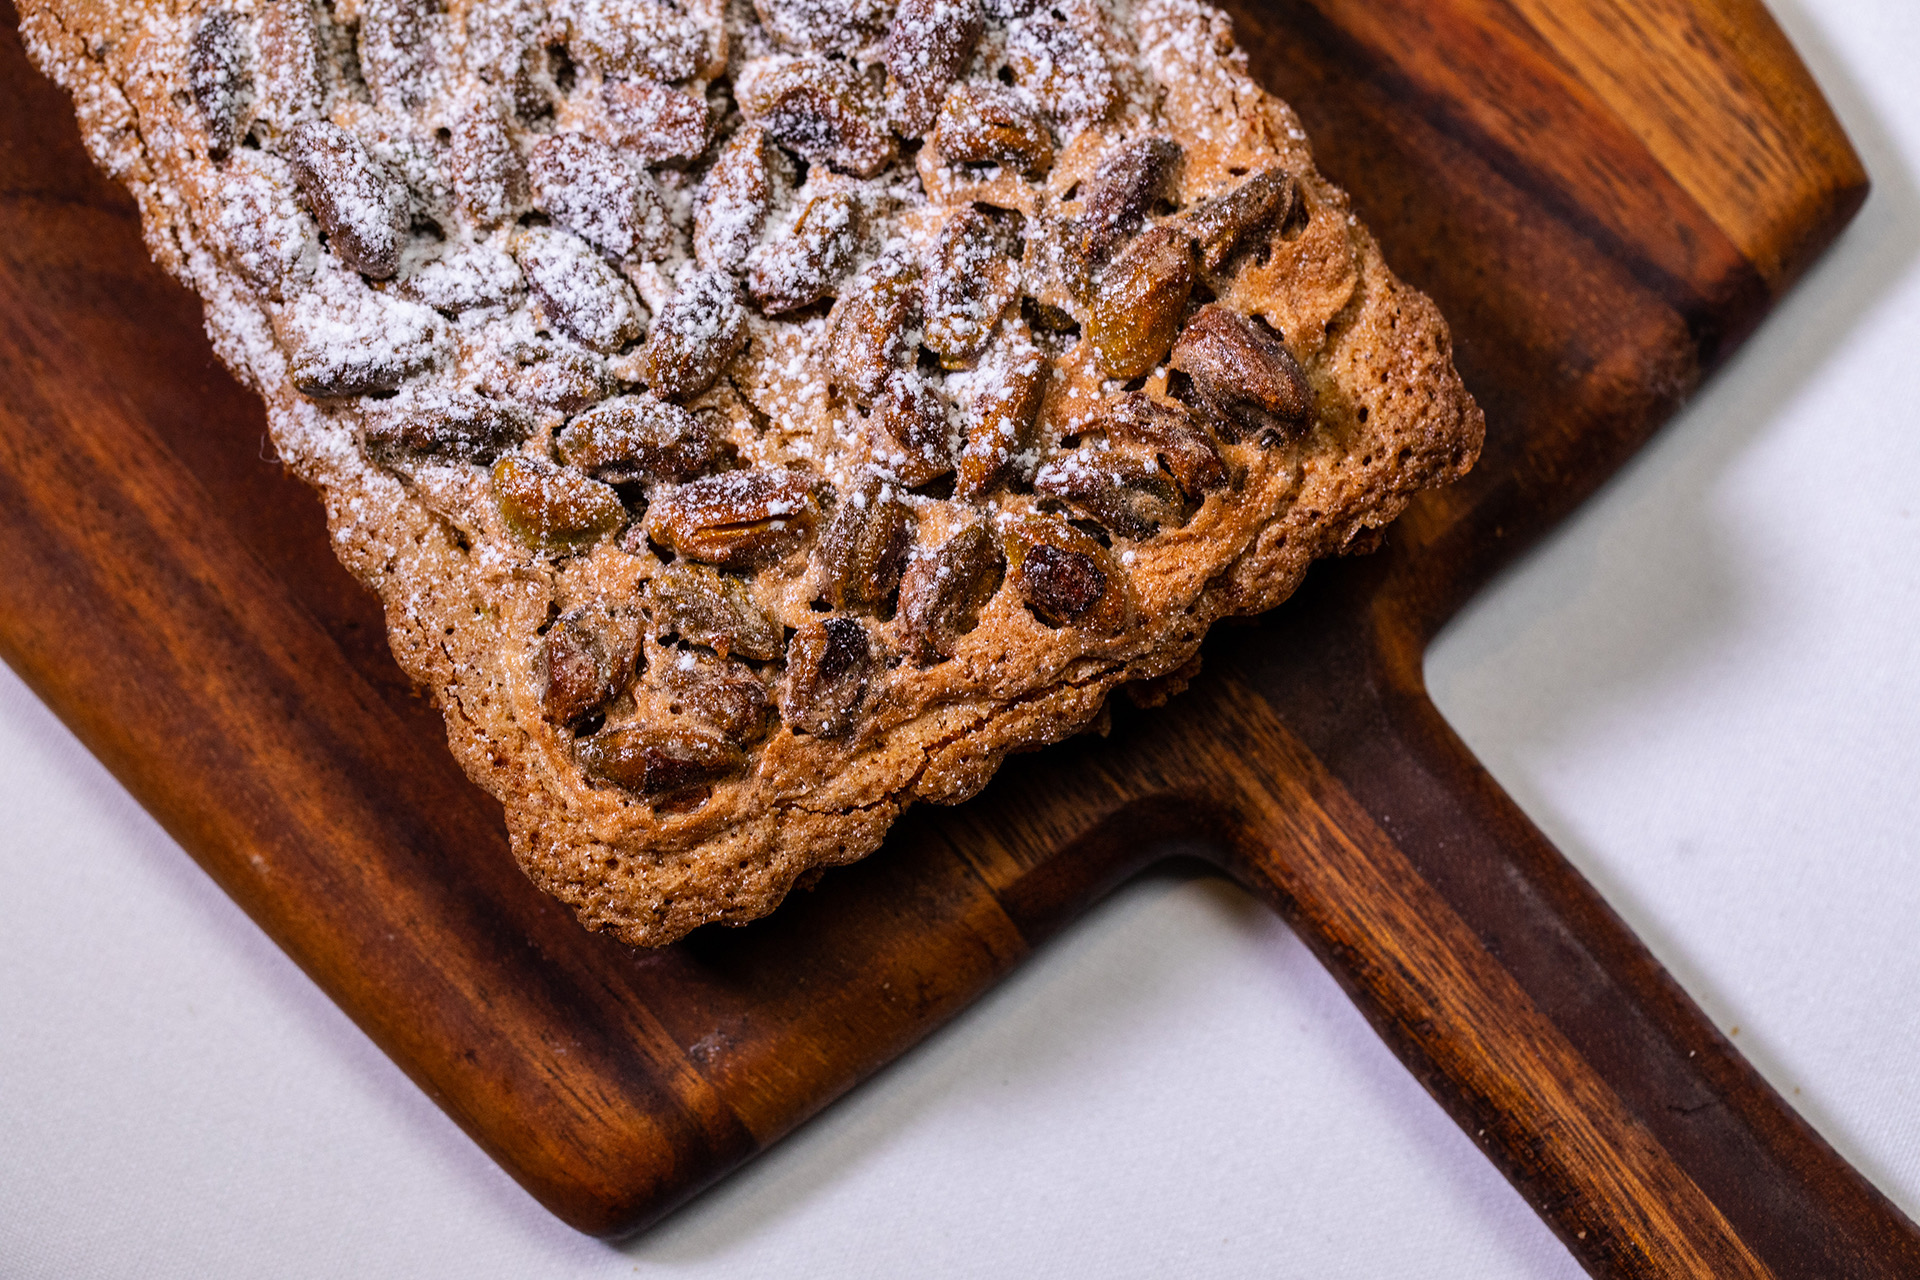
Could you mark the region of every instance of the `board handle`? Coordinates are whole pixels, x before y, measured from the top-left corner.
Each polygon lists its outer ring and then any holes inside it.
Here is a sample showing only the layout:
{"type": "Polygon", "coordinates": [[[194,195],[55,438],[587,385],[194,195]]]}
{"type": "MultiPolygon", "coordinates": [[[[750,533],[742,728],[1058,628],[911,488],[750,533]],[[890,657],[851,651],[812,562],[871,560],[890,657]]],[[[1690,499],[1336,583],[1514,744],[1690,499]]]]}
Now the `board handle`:
{"type": "Polygon", "coordinates": [[[1266,632],[1260,659],[1235,662],[1219,688],[1187,702],[1181,731],[1156,736],[1174,801],[1211,814],[1221,867],[1282,914],[1330,970],[1391,1048],[1596,1276],[1920,1277],[1920,1232],[1810,1128],[1735,1050],[1615,913],[1486,773],[1424,695],[1415,644],[1355,662],[1353,651],[1321,664],[1266,632]]]}

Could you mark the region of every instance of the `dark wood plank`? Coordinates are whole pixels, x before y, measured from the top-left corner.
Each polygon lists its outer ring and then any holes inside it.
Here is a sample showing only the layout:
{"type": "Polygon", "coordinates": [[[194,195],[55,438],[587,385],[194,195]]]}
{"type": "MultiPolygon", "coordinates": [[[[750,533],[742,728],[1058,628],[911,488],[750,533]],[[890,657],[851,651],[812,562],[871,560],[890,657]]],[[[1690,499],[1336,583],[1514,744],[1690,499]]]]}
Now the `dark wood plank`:
{"type": "Polygon", "coordinates": [[[1859,205],[1866,179],[1825,104],[1762,8],[1743,0],[1289,0],[1235,11],[1258,72],[1302,111],[1330,174],[1349,188],[1397,267],[1441,302],[1492,428],[1485,460],[1468,482],[1417,503],[1379,556],[1317,570],[1303,596],[1265,621],[1209,642],[1210,675],[1170,707],[1042,755],[961,809],[912,813],[885,850],[756,925],[645,954],[584,933],[512,867],[496,806],[458,775],[433,714],[397,677],[373,602],[330,560],[316,503],[261,454],[263,415],[206,351],[195,303],[147,262],[130,202],[86,164],[62,95],[32,74],[10,36],[0,54],[0,652],[244,908],[527,1190],[581,1229],[611,1234],[643,1226],[774,1141],[958,1010],[1147,858],[1155,836],[1207,837],[1223,866],[1287,914],[1392,1046],[1597,1275],[1920,1275],[1916,1232],[1768,1088],[1468,755],[1425,700],[1418,657],[1434,630],[1481,582],[1598,486],[1741,339],[1859,205]]]}

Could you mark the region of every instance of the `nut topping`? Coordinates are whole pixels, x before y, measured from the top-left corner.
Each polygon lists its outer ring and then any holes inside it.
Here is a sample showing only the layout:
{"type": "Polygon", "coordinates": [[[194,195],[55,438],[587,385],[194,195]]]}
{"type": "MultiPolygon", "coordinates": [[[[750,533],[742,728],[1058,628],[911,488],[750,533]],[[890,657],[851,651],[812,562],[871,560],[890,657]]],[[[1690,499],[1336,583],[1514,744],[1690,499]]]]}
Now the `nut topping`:
{"type": "Polygon", "coordinates": [[[685,711],[710,725],[735,744],[746,745],[766,735],[773,708],[770,692],[752,670],[742,664],[698,659],[689,653],[668,664],[662,681],[667,691],[679,701],[685,711]]]}
{"type": "Polygon", "coordinates": [[[429,309],[371,290],[357,276],[336,274],[316,282],[316,287],[295,297],[275,326],[281,341],[288,351],[291,377],[296,388],[306,395],[321,397],[355,396],[398,389],[407,379],[435,365],[441,353],[438,317],[429,309]]]}
{"type": "Polygon", "coordinates": [[[1173,350],[1171,367],[1191,379],[1191,396],[1195,406],[1212,418],[1228,438],[1236,441],[1270,432],[1287,439],[1304,433],[1313,408],[1313,393],[1305,374],[1281,338],[1263,325],[1218,305],[1208,305],[1196,313],[1173,350]]]}
{"type": "Polygon", "coordinates": [[[638,651],[634,638],[618,644],[603,628],[595,626],[586,610],[576,610],[556,620],[543,639],[538,660],[545,676],[541,709],[548,722],[560,727],[571,727],[601,711],[631,681],[638,651]]]}
{"type": "Polygon", "coordinates": [[[595,139],[573,133],[549,135],[532,148],[528,165],[535,206],[578,235],[618,258],[658,258],[673,244],[673,230],[667,208],[651,176],[635,173],[612,147],[595,139]]]}
{"type": "Polygon", "coordinates": [[[494,498],[507,527],[525,544],[537,550],[562,551],[581,549],[617,531],[626,523],[627,513],[616,491],[571,469],[523,454],[505,454],[493,465],[491,475],[494,498]]]}
{"type": "Polygon", "coordinates": [[[244,125],[243,114],[248,94],[246,71],[232,14],[224,9],[210,9],[195,30],[188,46],[186,67],[189,91],[207,134],[209,153],[216,159],[224,159],[240,141],[244,125]]]}
{"type": "Polygon", "coordinates": [[[359,140],[329,121],[313,121],[299,127],[290,139],[289,158],[299,192],[327,237],[334,255],[348,267],[376,280],[390,278],[397,269],[400,238],[406,226],[408,205],[405,189],[373,160],[359,140]]]}
{"type": "Polygon", "coordinates": [[[979,611],[996,591],[1003,573],[1003,557],[984,519],[974,519],[936,548],[913,556],[901,581],[899,612],[911,659],[923,666],[954,655],[958,638],[977,627],[979,611]]]}
{"type": "Polygon", "coordinates": [[[894,126],[906,138],[919,138],[933,125],[949,85],[965,65],[983,33],[984,19],[978,0],[900,0],[888,37],[885,56],[889,74],[888,99],[894,126]]]}
{"type": "Polygon", "coordinates": [[[820,54],[850,54],[877,39],[886,29],[886,8],[879,0],[754,0],[754,9],[769,33],[784,47],[820,54]]]}
{"type": "Polygon", "coordinates": [[[754,249],[747,257],[749,294],[768,316],[798,309],[829,295],[852,266],[859,237],[858,209],[850,194],[834,190],[809,200],[785,236],[754,249]]]}
{"type": "Polygon", "coordinates": [[[1136,232],[1158,203],[1171,201],[1175,190],[1174,173],[1182,152],[1178,144],[1166,138],[1150,137],[1126,144],[1104,158],[1080,194],[1082,209],[1068,229],[1066,248],[1072,266],[1090,283],[1093,271],[1106,262],[1115,250],[1136,232]]]}
{"type": "Polygon", "coordinates": [[[858,621],[844,616],[832,616],[800,627],[787,645],[787,674],[779,693],[779,706],[783,719],[797,731],[824,737],[842,737],[852,731],[874,671],[875,657],[868,633],[858,621]]]}
{"type": "Polygon", "coordinates": [[[897,372],[889,377],[873,407],[870,421],[879,430],[874,449],[875,461],[909,488],[918,488],[953,470],[953,446],[948,408],[941,394],[912,372],[897,372]]]}
{"type": "Polygon", "coordinates": [[[711,386],[724,366],[737,354],[747,340],[747,314],[737,299],[731,276],[715,271],[697,271],[687,278],[655,317],[642,353],[640,372],[655,395],[678,401],[690,400],[711,386]]]}
{"type": "Polygon", "coordinates": [[[284,302],[312,279],[319,261],[320,247],[316,228],[295,202],[288,173],[274,160],[248,151],[231,158],[226,168],[226,199],[217,214],[216,230],[230,262],[252,283],[273,299],[284,302]]]}
{"type": "Polygon", "coordinates": [[[259,7],[260,21],[254,110],[267,121],[275,137],[285,137],[296,125],[319,116],[322,98],[318,70],[318,42],[311,5],[305,0],[263,0],[259,7]]]}
{"type": "Polygon", "coordinates": [[[357,44],[361,69],[374,103],[385,111],[408,114],[422,106],[429,96],[426,81],[433,62],[433,50],[427,28],[433,9],[425,0],[363,0],[357,44]]]}
{"type": "Polygon", "coordinates": [[[836,389],[863,407],[869,407],[881,392],[888,377],[904,365],[910,353],[906,330],[918,320],[920,297],[920,269],[905,253],[887,253],[866,269],[836,305],[831,316],[831,335],[826,357],[828,373],[836,389]]]}
{"type": "Polygon", "coordinates": [[[1218,273],[1254,236],[1285,225],[1299,201],[1298,185],[1291,175],[1275,167],[1253,175],[1228,192],[1210,200],[1184,214],[1183,219],[1198,241],[1202,268],[1209,273],[1218,273]]]}
{"type": "Polygon", "coordinates": [[[740,74],[735,91],[745,115],[782,145],[805,159],[859,177],[874,177],[894,156],[893,138],[882,122],[879,98],[872,83],[847,62],[809,55],[773,57],[750,62],[740,74]]]}
{"type": "Polygon", "coordinates": [[[1100,372],[1111,378],[1127,380],[1144,375],[1165,357],[1177,337],[1194,282],[1194,241],[1185,231],[1169,226],[1151,228],[1132,241],[1110,267],[1102,281],[1091,310],[1087,332],[1100,372]]]}
{"type": "Polygon", "coordinates": [[[682,721],[669,726],[629,725],[604,731],[578,744],[578,759],[587,774],[641,795],[661,796],[717,782],[744,769],[747,758],[719,733],[704,726],[682,721]]]}
{"type": "Polygon", "coordinates": [[[550,228],[529,227],[514,234],[513,251],[536,298],[552,324],[588,348],[605,353],[617,352],[639,337],[646,314],[628,281],[579,238],[550,228]]]}
{"type": "Polygon", "coordinates": [[[944,368],[963,368],[983,350],[1000,316],[1018,295],[1019,271],[1011,235],[1003,222],[970,205],[959,210],[942,226],[925,269],[922,303],[925,317],[924,344],[939,357],[944,368]]]}
{"type": "Polygon", "coordinates": [[[686,643],[713,648],[722,658],[739,657],[757,661],[772,661],[782,656],[783,632],[753,602],[744,582],[703,564],[675,562],[649,581],[647,591],[655,634],[662,637],[676,635],[686,643]]]}
{"type": "Polygon", "coordinates": [[[482,243],[458,248],[420,267],[399,282],[398,291],[405,297],[450,315],[478,308],[515,305],[525,294],[521,272],[513,259],[482,243]]]}
{"type": "Polygon", "coordinates": [[[1114,442],[1141,445],[1155,454],[1188,498],[1198,501],[1209,492],[1225,487],[1229,480],[1225,465],[1208,433],[1180,406],[1155,400],[1139,392],[1129,394],[1081,430],[1082,435],[1099,434],[1114,442]]]}
{"type": "Polygon", "coordinates": [[[1120,97],[1107,56],[1097,41],[1071,22],[1047,13],[1025,23],[1008,39],[1007,58],[1017,84],[1033,92],[1057,121],[1075,126],[1092,125],[1105,117],[1120,97]]]}
{"type": "Polygon", "coordinates": [[[606,77],[627,75],[667,82],[683,80],[701,70],[709,55],[707,35],[677,5],[656,0],[576,0],[571,9],[568,50],[582,65],[606,77]]]}
{"type": "Polygon", "coordinates": [[[1118,632],[1125,624],[1128,613],[1125,590],[1112,559],[1097,540],[1059,519],[1035,516],[1010,520],[1002,527],[1002,541],[1009,567],[1009,578],[1030,610],[1043,622],[1056,627],[1075,626],[1102,633],[1118,632]]]}
{"type": "Polygon", "coordinates": [[[837,609],[872,610],[881,605],[899,583],[913,536],[914,515],[894,485],[870,473],[855,489],[847,493],[813,554],[826,599],[837,609]]]}
{"type": "Polygon", "coordinates": [[[1187,514],[1179,490],[1151,451],[1131,443],[1103,448],[1085,446],[1048,461],[1034,476],[1035,491],[1068,501],[1117,536],[1137,541],[1149,540],[1162,526],[1183,524],[1187,514]]]}
{"type": "Polygon", "coordinates": [[[449,396],[422,397],[416,401],[396,400],[376,408],[370,415],[364,436],[370,453],[383,458],[424,457],[447,462],[489,463],[526,437],[532,424],[509,407],[478,396],[457,394],[449,396]]]}
{"type": "Polygon", "coordinates": [[[770,143],[763,129],[745,125],[727,140],[707,174],[694,223],[693,250],[699,265],[712,270],[738,271],[744,264],[765,220],[772,196],[773,180],[770,143]]]}
{"type": "Polygon", "coordinates": [[[935,141],[944,160],[965,164],[1001,164],[1015,169],[1031,179],[1042,178],[1052,165],[1055,152],[1051,133],[1045,121],[1018,94],[1000,85],[956,84],[948,92],[939,113],[935,141]]]}
{"type": "Polygon", "coordinates": [[[647,512],[646,531],[649,538],[671,548],[684,558],[736,569],[750,569],[774,562],[808,542],[818,516],[808,477],[792,472],[759,470],[730,472],[702,478],[656,497],[647,512]]]}
{"type": "Polygon", "coordinates": [[[1030,447],[1030,437],[1046,384],[1047,361],[1020,326],[1010,338],[988,356],[982,367],[989,379],[970,407],[965,444],[958,462],[957,496],[965,501],[980,502],[1009,472],[1015,455],[1030,447]]]}
{"type": "Polygon", "coordinates": [[[615,141],[630,154],[643,161],[688,160],[698,157],[707,145],[709,126],[709,106],[702,95],[643,80],[606,80],[602,94],[607,116],[616,131],[615,141]]]}
{"type": "Polygon", "coordinates": [[[574,412],[603,400],[613,389],[599,358],[571,346],[554,343],[531,343],[494,359],[480,368],[474,386],[484,394],[566,414],[574,412]]]}
{"type": "Polygon", "coordinates": [[[478,103],[453,125],[450,158],[455,192],[463,210],[480,227],[490,227],[509,220],[527,203],[530,193],[526,167],[508,135],[504,123],[493,108],[478,103]]]}
{"type": "Polygon", "coordinates": [[[556,451],[564,462],[607,484],[692,479],[712,466],[718,442],[702,419],[682,408],[647,394],[620,397],[603,403],[577,417],[555,436],[556,451]]]}

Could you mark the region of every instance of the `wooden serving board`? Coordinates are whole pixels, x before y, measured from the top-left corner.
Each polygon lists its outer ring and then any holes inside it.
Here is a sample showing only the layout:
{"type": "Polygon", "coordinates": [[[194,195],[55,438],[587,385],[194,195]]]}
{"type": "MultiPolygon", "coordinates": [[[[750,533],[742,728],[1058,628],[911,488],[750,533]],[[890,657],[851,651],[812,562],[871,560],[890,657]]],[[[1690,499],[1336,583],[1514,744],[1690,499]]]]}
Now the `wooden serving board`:
{"type": "Polygon", "coordinates": [[[0,652],[234,898],[431,1096],[536,1197],[581,1230],[616,1234],[644,1226],[765,1147],[947,1019],[1148,858],[1158,836],[1202,837],[1222,867],[1285,914],[1413,1071],[1596,1275],[1920,1276],[1920,1235],[1767,1087],[1470,756],[1425,698],[1420,657],[1430,635],[1481,583],[1593,491],[1733,348],[1859,207],[1867,179],[1817,89],[1757,0],[1241,0],[1234,17],[1258,75],[1302,112],[1327,172],[1350,190],[1398,270],[1435,296],[1454,325],[1460,367],[1490,419],[1486,456],[1469,481],[1417,503],[1378,554],[1317,569],[1299,598],[1253,626],[1224,628],[1207,646],[1208,674],[1169,707],[1022,762],[971,805],[909,815],[884,851],[746,930],[711,930],[652,954],[585,933],[513,867],[498,809],[453,766],[436,714],[409,689],[387,653],[377,605],[331,559],[317,501],[265,456],[262,408],[212,361],[195,301],[149,263],[130,200],[86,163],[65,97],[29,69],[0,6],[0,652]]]}

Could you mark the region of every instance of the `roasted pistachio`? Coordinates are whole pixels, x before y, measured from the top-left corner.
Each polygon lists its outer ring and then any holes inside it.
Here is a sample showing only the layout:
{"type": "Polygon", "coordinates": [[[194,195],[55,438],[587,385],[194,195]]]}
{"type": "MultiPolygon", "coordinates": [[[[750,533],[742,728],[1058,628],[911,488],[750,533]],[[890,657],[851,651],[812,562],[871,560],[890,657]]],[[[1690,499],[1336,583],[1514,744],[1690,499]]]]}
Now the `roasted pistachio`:
{"type": "Polygon", "coordinates": [[[568,49],[575,61],[604,76],[631,75],[668,83],[693,77],[710,55],[706,33],[678,5],[661,0],[577,0],[568,6],[570,14],[568,49]]]}
{"type": "Polygon", "coordinates": [[[870,473],[846,494],[813,554],[824,593],[829,602],[840,609],[872,609],[884,602],[898,584],[912,540],[913,514],[894,483],[870,473]]]}
{"type": "Polygon", "coordinates": [[[601,711],[631,680],[638,650],[631,637],[623,638],[588,610],[576,610],[556,620],[542,639],[538,659],[544,678],[541,708],[546,719],[557,726],[570,727],[601,711]]]}
{"type": "Polygon", "coordinates": [[[922,306],[925,319],[924,343],[948,369],[965,367],[983,350],[1001,315],[1018,295],[1019,269],[1015,257],[1011,228],[1001,219],[968,205],[947,218],[936,238],[924,270],[922,306]]]}
{"type": "Polygon", "coordinates": [[[740,128],[723,146],[706,176],[694,221],[693,248],[698,264],[712,270],[738,271],[743,267],[766,219],[773,191],[773,158],[765,131],[751,125],[740,128]]]}
{"type": "Polygon", "coordinates": [[[1121,398],[1080,431],[1084,435],[1100,435],[1113,442],[1135,444],[1154,452],[1187,497],[1196,501],[1229,483],[1226,467],[1207,431],[1180,405],[1155,400],[1138,391],[1121,398]]]}
{"type": "Polygon", "coordinates": [[[209,153],[218,160],[226,157],[238,143],[243,131],[248,92],[246,69],[233,15],[223,7],[208,10],[195,29],[188,46],[187,73],[189,91],[207,135],[209,153]]]}
{"type": "Polygon", "coordinates": [[[736,95],[749,121],[762,127],[774,140],[809,161],[860,177],[874,177],[894,156],[893,138],[882,121],[881,103],[872,83],[849,62],[815,55],[756,59],[744,68],[736,85],[736,95]]]}
{"type": "Polygon", "coordinates": [[[599,357],[567,344],[537,342],[506,352],[479,366],[475,388],[489,396],[567,414],[600,402],[612,391],[612,384],[599,357]]]}
{"type": "Polygon", "coordinates": [[[703,95],[645,80],[609,79],[603,84],[602,97],[615,142],[630,155],[647,162],[694,159],[702,154],[708,142],[710,110],[703,95]]]}
{"type": "Polygon", "coordinates": [[[1207,273],[1217,273],[1254,237],[1284,225],[1298,202],[1298,186],[1292,176],[1275,167],[1249,177],[1231,190],[1190,210],[1182,217],[1198,242],[1201,265],[1207,273]]]}
{"type": "Polygon", "coordinates": [[[1088,126],[1104,118],[1120,98],[1109,60],[1098,40],[1069,20],[1050,11],[1028,21],[1009,37],[1006,56],[1017,83],[1035,94],[1057,120],[1088,126]]]}
{"type": "Polygon", "coordinates": [[[583,345],[597,352],[617,352],[638,337],[646,314],[630,283],[578,237],[548,227],[529,227],[515,233],[513,249],[530,288],[551,323],[583,345]]]}
{"type": "Polygon", "coordinates": [[[1271,432],[1283,437],[1296,436],[1305,430],[1313,408],[1312,390],[1300,366],[1279,336],[1252,320],[1215,303],[1197,312],[1176,344],[1169,364],[1190,379],[1194,403],[1231,439],[1238,440],[1271,432]]]}
{"type": "Polygon", "coordinates": [[[769,691],[752,669],[735,662],[705,660],[685,653],[668,664],[662,679],[666,690],[675,697],[683,710],[716,729],[730,741],[744,746],[763,737],[768,730],[773,706],[769,691]]]}
{"type": "Polygon", "coordinates": [[[476,103],[453,125],[450,156],[454,189],[463,210],[479,227],[491,227],[511,219],[529,201],[530,191],[526,168],[496,109],[486,103],[476,103]]]}
{"type": "Polygon", "coordinates": [[[432,7],[427,0],[364,0],[360,8],[358,50],[360,69],[375,105],[392,113],[409,113],[423,106],[429,95],[428,79],[433,61],[433,47],[428,29],[432,7]]]}
{"type": "Polygon", "coordinates": [[[291,378],[298,391],[317,397],[345,397],[398,389],[411,377],[435,365],[443,351],[439,318],[430,309],[372,290],[357,277],[341,275],[321,281],[292,300],[276,322],[276,330],[288,354],[291,378]]]}
{"type": "Polygon", "coordinates": [[[257,10],[260,18],[254,112],[266,121],[274,137],[284,138],[298,125],[319,116],[322,99],[318,70],[318,36],[309,0],[262,0],[257,10]]]}
{"type": "Polygon", "coordinates": [[[582,741],[576,750],[582,767],[591,776],[644,796],[660,796],[716,782],[742,770],[747,762],[744,754],[721,734],[700,724],[682,721],[669,726],[631,725],[609,729],[582,741]]]}
{"type": "Polygon", "coordinates": [[[949,89],[940,111],[936,128],[936,143],[943,160],[965,164],[998,164],[1008,166],[1035,180],[1045,175],[1054,159],[1054,141],[1045,120],[1015,92],[1000,85],[965,83],[949,89]]]}
{"type": "Polygon", "coordinates": [[[908,488],[916,488],[947,474],[953,467],[953,439],[948,407],[941,394],[912,372],[897,372],[889,377],[874,405],[869,419],[877,431],[874,445],[875,461],[908,488]]]}
{"type": "Polygon", "coordinates": [[[1099,267],[1140,228],[1157,203],[1170,201],[1175,189],[1175,172],[1182,153],[1180,145],[1165,137],[1148,137],[1123,145],[1104,158],[1080,193],[1081,210],[1065,230],[1064,247],[1069,273],[1075,277],[1075,287],[1084,292],[1091,287],[1099,267]]]}
{"type": "Polygon", "coordinates": [[[871,405],[883,388],[887,377],[903,366],[910,353],[906,331],[918,320],[920,297],[920,273],[918,265],[905,254],[891,252],[863,271],[833,309],[827,360],[828,374],[837,390],[863,407],[871,405]]]}
{"type": "Polygon", "coordinates": [[[412,456],[475,463],[489,463],[525,438],[532,424],[509,406],[479,396],[456,394],[395,401],[377,406],[370,414],[365,436],[369,452],[381,457],[412,456]]]}
{"type": "Polygon", "coordinates": [[[888,29],[885,0],[754,0],[754,8],[768,32],[785,48],[820,54],[851,54],[878,39],[888,29]]]}
{"type": "Polygon", "coordinates": [[[731,568],[752,568],[775,561],[809,541],[818,517],[810,482],[804,475],[782,471],[754,470],[730,472],[705,477],[657,496],[649,508],[645,527],[649,537],[689,559],[731,568]]]}
{"type": "Polygon", "coordinates": [[[563,462],[607,483],[648,482],[691,479],[707,471],[713,462],[717,445],[713,433],[701,418],[680,407],[643,393],[610,400],[577,417],[555,436],[556,449],[563,462]]]}
{"type": "Polygon", "coordinates": [[[401,280],[397,289],[404,297],[450,315],[481,308],[511,306],[525,296],[524,279],[514,259],[485,244],[474,244],[450,249],[440,257],[422,265],[401,280]]]}
{"type": "Polygon", "coordinates": [[[582,548],[617,531],[626,521],[626,510],[614,490],[569,468],[521,454],[507,454],[494,463],[491,474],[495,501],[508,528],[523,542],[537,549],[557,551],[582,548]]]}
{"type": "Polygon", "coordinates": [[[1130,379],[1144,375],[1165,357],[1177,337],[1194,282],[1194,242],[1186,232],[1170,225],[1150,229],[1133,240],[1107,270],[1090,311],[1088,334],[1099,370],[1109,378],[1130,379]]]}
{"type": "Polygon", "coordinates": [[[652,177],[635,172],[615,149],[603,142],[574,132],[550,135],[536,143],[529,156],[528,169],[535,206],[577,235],[617,258],[657,259],[672,246],[674,234],[668,209],[652,177]]]}
{"type": "Polygon", "coordinates": [[[310,282],[319,264],[320,245],[316,226],[294,201],[291,177],[284,164],[245,150],[229,159],[226,170],[225,198],[213,228],[229,262],[250,282],[277,302],[298,294],[310,282]]]}
{"type": "Polygon", "coordinates": [[[1046,359],[1018,326],[981,364],[987,382],[973,402],[967,421],[966,443],[958,459],[956,493],[963,501],[979,502],[1006,477],[1015,455],[1029,447],[1033,425],[1043,398],[1047,368],[1046,359]]]}
{"type": "Polygon", "coordinates": [[[958,638],[977,626],[979,612],[996,591],[1005,568],[1000,550],[985,519],[973,519],[935,548],[914,554],[901,581],[899,615],[911,659],[922,665],[953,656],[958,638]]]}
{"type": "Polygon", "coordinates": [[[895,129],[907,138],[921,137],[933,124],[947,89],[971,55],[985,27],[979,0],[901,0],[889,32],[885,55],[888,72],[888,101],[895,129]]]}
{"type": "Polygon", "coordinates": [[[1179,525],[1187,516],[1179,489],[1151,451],[1134,445],[1096,447],[1088,444],[1053,459],[1041,467],[1034,477],[1035,492],[1066,500],[1119,537],[1139,541],[1149,539],[1164,525],[1179,525]]]}
{"type": "Polygon", "coordinates": [[[311,121],[297,129],[290,140],[289,159],[300,194],[327,236],[334,254],[348,267],[374,279],[387,279],[397,271],[400,239],[406,225],[408,207],[405,189],[369,155],[360,141],[329,121],[311,121]]]}
{"type": "Polygon", "coordinates": [[[683,282],[653,320],[641,358],[640,372],[654,394],[677,402],[691,399],[707,389],[747,341],[747,315],[738,301],[733,277],[719,271],[696,271],[683,282]]]}
{"type": "Polygon", "coordinates": [[[835,190],[808,200],[786,235],[754,249],[747,257],[749,294],[769,316],[797,309],[827,296],[852,267],[859,240],[859,211],[851,195],[835,190]]]}
{"type": "Polygon", "coordinates": [[[808,623],[797,631],[787,645],[787,673],[778,697],[782,718],[796,730],[824,737],[841,737],[851,732],[870,685],[875,666],[873,647],[866,629],[854,618],[832,616],[808,623]]]}
{"type": "Polygon", "coordinates": [[[724,658],[732,656],[758,661],[772,661],[782,654],[783,633],[752,600],[743,581],[703,564],[675,562],[649,581],[647,594],[654,632],[661,636],[676,635],[685,642],[712,648],[724,658]]]}
{"type": "Polygon", "coordinates": [[[1001,529],[1001,542],[1007,558],[1009,579],[1030,610],[1044,622],[1057,627],[1070,625],[1101,633],[1118,632],[1127,620],[1127,596],[1116,565],[1100,542],[1062,520],[1044,515],[1006,520],[1001,529]]]}

